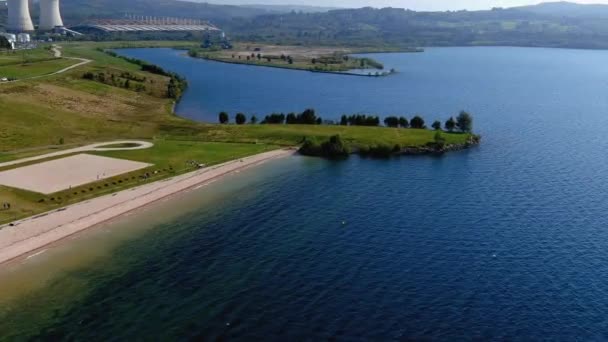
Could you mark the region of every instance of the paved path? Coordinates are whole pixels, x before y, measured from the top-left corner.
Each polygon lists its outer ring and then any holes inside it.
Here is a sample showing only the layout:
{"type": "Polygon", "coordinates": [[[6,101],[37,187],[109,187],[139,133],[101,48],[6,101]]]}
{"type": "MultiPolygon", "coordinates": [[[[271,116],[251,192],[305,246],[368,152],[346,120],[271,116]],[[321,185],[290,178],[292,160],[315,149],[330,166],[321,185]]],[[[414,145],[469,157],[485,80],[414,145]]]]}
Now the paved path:
{"type": "Polygon", "coordinates": [[[54,157],[81,152],[102,151],[131,150],[146,149],[152,147],[153,143],[145,141],[125,140],[113,141],[93,144],[84,146],[50,153],[32,157],[26,158],[0,163],[0,168],[43,159],[54,157]],[[101,146],[120,144],[125,144],[128,143],[135,143],[140,145],[135,147],[115,148],[104,148],[101,146]]]}
{"type": "Polygon", "coordinates": [[[51,50],[53,53],[54,57],[72,60],[79,61],[79,62],[73,65],[67,67],[58,71],[47,74],[29,77],[1,83],[0,84],[12,83],[27,80],[37,79],[49,76],[60,74],[92,62],[92,60],[82,58],[70,57],[62,57],[61,46],[52,45],[51,50]]]}

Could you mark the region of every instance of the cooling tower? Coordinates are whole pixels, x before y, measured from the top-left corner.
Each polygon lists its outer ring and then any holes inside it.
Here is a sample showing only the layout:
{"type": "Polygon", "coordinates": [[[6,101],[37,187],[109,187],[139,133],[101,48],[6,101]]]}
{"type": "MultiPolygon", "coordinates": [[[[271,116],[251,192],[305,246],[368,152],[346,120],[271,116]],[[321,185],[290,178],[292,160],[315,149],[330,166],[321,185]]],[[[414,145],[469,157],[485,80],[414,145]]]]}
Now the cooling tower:
{"type": "Polygon", "coordinates": [[[33,31],[34,27],[31,19],[29,9],[28,0],[8,0],[8,19],[7,30],[15,32],[20,32],[33,31]]]}
{"type": "Polygon", "coordinates": [[[59,0],[40,0],[40,15],[39,30],[46,31],[54,29],[57,26],[64,26],[60,15],[59,0]]]}

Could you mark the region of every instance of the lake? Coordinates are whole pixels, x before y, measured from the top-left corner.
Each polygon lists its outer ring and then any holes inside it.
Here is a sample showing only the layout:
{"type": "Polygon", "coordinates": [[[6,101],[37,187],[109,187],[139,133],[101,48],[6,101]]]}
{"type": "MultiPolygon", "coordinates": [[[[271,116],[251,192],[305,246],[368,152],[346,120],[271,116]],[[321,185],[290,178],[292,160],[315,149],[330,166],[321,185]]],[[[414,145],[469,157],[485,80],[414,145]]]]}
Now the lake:
{"type": "Polygon", "coordinates": [[[326,120],[357,112],[385,115],[421,115],[429,120],[446,119],[464,108],[475,116],[475,131],[484,136],[480,147],[439,157],[406,157],[389,160],[367,160],[354,157],[342,162],[296,157],[278,160],[227,179],[75,237],[75,243],[60,244],[43,254],[0,272],[0,328],[6,339],[48,336],[91,340],[180,338],[185,339],[272,340],[401,340],[406,339],[607,340],[608,274],[608,159],[606,155],[608,128],[608,51],[486,47],[429,49],[421,54],[375,54],[370,56],[399,71],[395,76],[375,78],[325,74],[227,64],[187,58],[182,52],[166,49],[121,50],[122,54],[146,60],[186,76],[190,86],[176,110],[182,116],[215,123],[218,111],[257,113],[300,111],[313,106],[326,120]]]}

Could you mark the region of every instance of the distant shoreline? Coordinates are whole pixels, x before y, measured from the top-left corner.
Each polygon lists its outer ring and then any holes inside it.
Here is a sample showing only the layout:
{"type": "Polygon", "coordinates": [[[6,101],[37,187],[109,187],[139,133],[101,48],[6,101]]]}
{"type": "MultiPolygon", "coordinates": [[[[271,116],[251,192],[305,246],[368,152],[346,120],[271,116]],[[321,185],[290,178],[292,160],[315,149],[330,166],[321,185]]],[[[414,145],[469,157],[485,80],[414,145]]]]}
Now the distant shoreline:
{"type": "Polygon", "coordinates": [[[96,198],[11,223],[0,227],[0,265],[37,251],[44,247],[92,227],[106,222],[165,198],[181,193],[201,184],[206,185],[229,174],[262,164],[271,160],[289,156],[297,153],[292,149],[281,149],[255,155],[213,166],[182,175],[96,198]]]}

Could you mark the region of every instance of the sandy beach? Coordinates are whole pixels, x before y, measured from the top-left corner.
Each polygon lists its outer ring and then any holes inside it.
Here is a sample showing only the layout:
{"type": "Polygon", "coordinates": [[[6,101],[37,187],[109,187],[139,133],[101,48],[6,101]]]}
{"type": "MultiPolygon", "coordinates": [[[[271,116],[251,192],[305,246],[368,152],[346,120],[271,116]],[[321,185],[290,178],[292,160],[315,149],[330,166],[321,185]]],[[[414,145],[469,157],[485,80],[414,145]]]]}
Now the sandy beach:
{"type": "Polygon", "coordinates": [[[81,231],[107,221],[156,201],[211,181],[233,172],[241,170],[278,158],[292,155],[296,152],[291,149],[282,149],[263,153],[203,169],[189,173],[104,196],[15,222],[13,226],[8,225],[0,226],[0,264],[4,263],[29,253],[81,231]]]}

